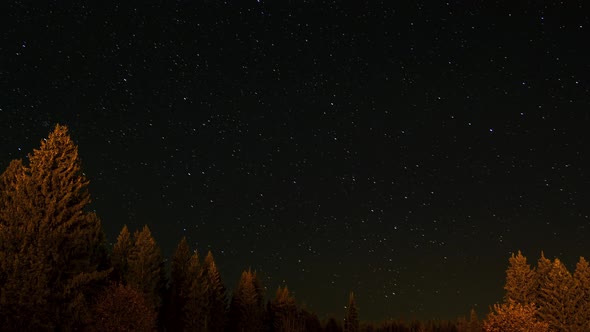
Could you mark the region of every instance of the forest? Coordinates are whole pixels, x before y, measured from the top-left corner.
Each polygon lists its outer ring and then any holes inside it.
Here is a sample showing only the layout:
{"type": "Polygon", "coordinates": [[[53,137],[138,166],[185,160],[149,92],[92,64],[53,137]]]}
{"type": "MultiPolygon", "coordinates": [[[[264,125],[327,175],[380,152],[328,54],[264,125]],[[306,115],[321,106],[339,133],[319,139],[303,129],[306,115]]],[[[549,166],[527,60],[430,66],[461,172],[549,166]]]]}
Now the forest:
{"type": "Polygon", "coordinates": [[[342,332],[373,331],[451,331],[462,332],[485,331],[590,331],[590,264],[581,256],[573,273],[557,258],[550,260],[542,252],[536,266],[532,266],[520,251],[509,258],[506,273],[504,302],[493,305],[481,320],[473,309],[469,316],[450,321],[403,321],[363,322],[352,291],[342,316],[320,320],[318,316],[299,304],[286,285],[278,288],[274,294],[267,294],[255,270],[244,270],[231,294],[223,282],[212,252],[202,254],[192,249],[184,238],[180,239],[173,256],[166,260],[147,226],[131,231],[125,225],[112,248],[107,245],[99,217],[87,207],[90,203],[89,182],[82,171],[78,151],[65,126],[58,125],[25,160],[13,160],[0,177],[0,326],[7,331],[229,331],[311,331],[342,332]]]}

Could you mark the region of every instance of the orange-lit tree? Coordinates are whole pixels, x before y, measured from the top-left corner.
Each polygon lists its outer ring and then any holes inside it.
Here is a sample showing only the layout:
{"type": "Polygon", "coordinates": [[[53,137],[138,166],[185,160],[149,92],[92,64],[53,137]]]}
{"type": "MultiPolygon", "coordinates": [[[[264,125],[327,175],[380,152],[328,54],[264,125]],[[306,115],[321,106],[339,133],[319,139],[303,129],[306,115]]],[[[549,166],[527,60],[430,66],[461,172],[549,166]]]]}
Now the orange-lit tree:
{"type": "Polygon", "coordinates": [[[88,329],[91,331],[138,331],[147,332],[156,330],[156,313],[141,293],[133,287],[120,284],[114,284],[109,287],[107,287],[98,299],[96,304],[93,309],[92,322],[88,329]]]}
{"type": "Polygon", "coordinates": [[[104,237],[98,217],[86,209],[91,200],[88,190],[89,182],[82,172],[77,146],[72,141],[65,126],[57,125],[48,138],[42,141],[39,149],[35,149],[29,156],[27,164],[14,160],[1,177],[0,196],[0,323],[4,329],[31,330],[47,329],[70,330],[80,326],[88,313],[86,304],[96,282],[106,277],[107,271],[99,271],[105,254],[104,237]]]}
{"type": "Polygon", "coordinates": [[[536,309],[535,305],[531,303],[527,304],[521,304],[510,300],[506,303],[500,304],[495,304],[483,324],[483,331],[488,332],[549,332],[549,325],[545,322],[540,322],[536,317],[536,309]]]}

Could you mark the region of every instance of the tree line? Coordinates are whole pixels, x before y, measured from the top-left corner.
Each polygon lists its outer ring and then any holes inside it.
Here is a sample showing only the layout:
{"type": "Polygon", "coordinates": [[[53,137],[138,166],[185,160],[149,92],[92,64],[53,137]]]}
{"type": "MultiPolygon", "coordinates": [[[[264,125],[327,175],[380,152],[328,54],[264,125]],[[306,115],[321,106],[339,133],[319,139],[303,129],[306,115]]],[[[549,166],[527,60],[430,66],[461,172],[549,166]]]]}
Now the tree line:
{"type": "Polygon", "coordinates": [[[10,331],[150,331],[272,332],[276,331],[343,332],[402,332],[433,331],[443,332],[508,331],[590,331],[590,268],[582,257],[574,274],[570,274],[559,260],[550,261],[542,255],[536,268],[530,268],[521,252],[510,257],[507,273],[505,302],[492,307],[486,319],[482,323],[473,309],[468,317],[451,321],[409,322],[394,320],[377,323],[361,323],[354,293],[350,293],[343,317],[321,321],[316,314],[299,306],[287,286],[280,286],[269,301],[255,270],[244,270],[235,288],[229,295],[211,252],[202,257],[181,238],[167,268],[160,249],[147,226],[132,232],[125,225],[111,249],[107,246],[99,217],[88,209],[90,199],[88,180],[82,171],[77,147],[71,139],[65,126],[57,125],[40,147],[27,156],[26,162],[14,159],[0,176],[0,329],[10,331]]]}

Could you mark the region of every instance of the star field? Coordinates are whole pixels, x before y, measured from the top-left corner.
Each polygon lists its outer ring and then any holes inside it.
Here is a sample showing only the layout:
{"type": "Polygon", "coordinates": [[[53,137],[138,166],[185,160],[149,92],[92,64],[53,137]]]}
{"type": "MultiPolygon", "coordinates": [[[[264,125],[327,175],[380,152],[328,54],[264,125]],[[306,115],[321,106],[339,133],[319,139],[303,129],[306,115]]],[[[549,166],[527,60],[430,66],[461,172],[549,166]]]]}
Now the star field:
{"type": "Polygon", "coordinates": [[[481,316],[503,296],[504,273],[509,255],[519,249],[533,259],[542,251],[571,265],[581,256],[588,257],[590,158],[588,151],[590,115],[589,14],[584,2],[508,3],[486,1],[468,5],[457,2],[361,2],[350,6],[329,1],[276,2],[266,1],[228,2],[191,1],[128,3],[95,8],[88,3],[35,5],[13,0],[1,17],[7,27],[2,34],[0,84],[0,164],[4,169],[13,158],[24,158],[57,123],[67,124],[79,147],[84,169],[91,182],[92,201],[111,243],[125,223],[133,230],[147,223],[168,258],[183,235],[201,252],[212,249],[228,287],[233,288],[243,268],[257,269],[271,295],[279,284],[287,284],[300,302],[321,315],[341,316],[349,290],[356,293],[362,319],[377,320],[391,317],[454,318],[474,307],[481,316]]]}

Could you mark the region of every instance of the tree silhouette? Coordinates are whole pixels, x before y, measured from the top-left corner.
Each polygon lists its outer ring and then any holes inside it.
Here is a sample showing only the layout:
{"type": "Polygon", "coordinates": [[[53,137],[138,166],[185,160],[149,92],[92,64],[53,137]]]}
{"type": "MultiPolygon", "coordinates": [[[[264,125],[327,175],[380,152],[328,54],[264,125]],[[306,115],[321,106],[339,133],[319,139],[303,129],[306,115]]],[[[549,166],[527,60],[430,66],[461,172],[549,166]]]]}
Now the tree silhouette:
{"type": "Polygon", "coordinates": [[[132,240],[131,235],[126,225],[125,224],[121,231],[113,248],[111,255],[111,265],[113,268],[113,274],[112,278],[117,282],[123,283],[127,283],[126,279],[128,275],[129,271],[129,267],[128,260],[129,252],[133,244],[132,240]]]}
{"type": "Polygon", "coordinates": [[[237,288],[234,292],[230,305],[229,320],[229,331],[242,332],[249,331],[247,332],[261,331],[263,326],[264,302],[264,298],[261,285],[255,272],[250,270],[242,272],[237,288]]]}
{"type": "Polygon", "coordinates": [[[575,304],[576,312],[573,325],[576,330],[585,331],[590,331],[590,266],[584,257],[580,257],[573,276],[574,280],[575,289],[573,293],[575,296],[575,304]]]}
{"type": "Polygon", "coordinates": [[[167,315],[167,328],[172,331],[182,331],[184,328],[184,307],[186,303],[186,293],[188,292],[186,289],[191,258],[191,250],[184,236],[179,243],[173,255],[171,262],[171,267],[170,284],[168,292],[169,296],[168,300],[167,315]]]}
{"type": "Polygon", "coordinates": [[[191,257],[188,267],[186,283],[183,289],[183,296],[186,302],[183,309],[185,330],[190,331],[207,331],[207,314],[208,300],[206,296],[206,286],[204,282],[203,270],[200,264],[199,257],[196,250],[191,257]]]}
{"type": "Polygon", "coordinates": [[[92,324],[88,327],[90,331],[143,331],[147,332],[156,330],[156,313],[149,302],[148,303],[143,295],[133,287],[120,284],[113,284],[104,290],[103,294],[99,298],[93,310],[93,319],[92,324]]]}
{"type": "Polygon", "coordinates": [[[288,290],[287,286],[283,287],[278,287],[275,297],[270,303],[269,316],[273,330],[282,332],[299,331],[303,330],[302,323],[298,316],[298,312],[295,300],[288,290]]]}
{"type": "Polygon", "coordinates": [[[203,272],[204,282],[206,286],[206,297],[208,302],[207,313],[207,329],[211,332],[221,332],[225,330],[227,318],[227,298],[225,286],[223,284],[212,253],[209,251],[203,262],[203,272]]]}
{"type": "Polygon", "coordinates": [[[536,277],[535,272],[527,262],[526,256],[525,258],[519,250],[516,256],[513,253],[509,260],[509,267],[506,272],[506,283],[504,289],[506,290],[505,299],[506,301],[511,300],[524,304],[535,302],[535,297],[536,277]]]}
{"type": "Polygon", "coordinates": [[[572,300],[575,291],[573,278],[567,269],[560,260],[556,258],[553,263],[552,266],[540,287],[540,293],[538,297],[539,312],[539,316],[543,321],[548,323],[551,329],[558,331],[569,331],[577,309],[572,300]]]}
{"type": "Polygon", "coordinates": [[[107,271],[99,271],[99,267],[104,259],[104,237],[99,219],[94,213],[85,211],[91,199],[87,189],[89,182],[82,173],[77,147],[71,139],[65,126],[57,125],[49,137],[41,142],[41,147],[29,154],[28,166],[19,161],[13,161],[2,176],[0,200],[0,294],[1,323],[4,329],[32,330],[39,329],[72,329],[80,326],[88,314],[87,302],[95,284],[106,277],[107,271]]]}
{"type": "Polygon", "coordinates": [[[521,304],[510,300],[506,303],[500,304],[495,304],[483,324],[483,331],[488,332],[549,332],[549,326],[547,323],[538,321],[536,317],[536,309],[535,305],[531,303],[527,304],[521,304]]]}
{"type": "Polygon", "coordinates": [[[162,302],[162,294],[165,282],[163,259],[160,250],[151,234],[148,227],[145,225],[141,231],[135,231],[133,237],[132,245],[128,252],[127,265],[128,263],[128,270],[127,274],[124,278],[127,284],[133,287],[142,293],[153,308],[159,309],[162,302]]]}
{"type": "Polygon", "coordinates": [[[344,332],[358,332],[360,328],[359,327],[359,323],[358,310],[353,292],[351,292],[349,296],[348,304],[347,304],[345,316],[344,321],[344,332]]]}

